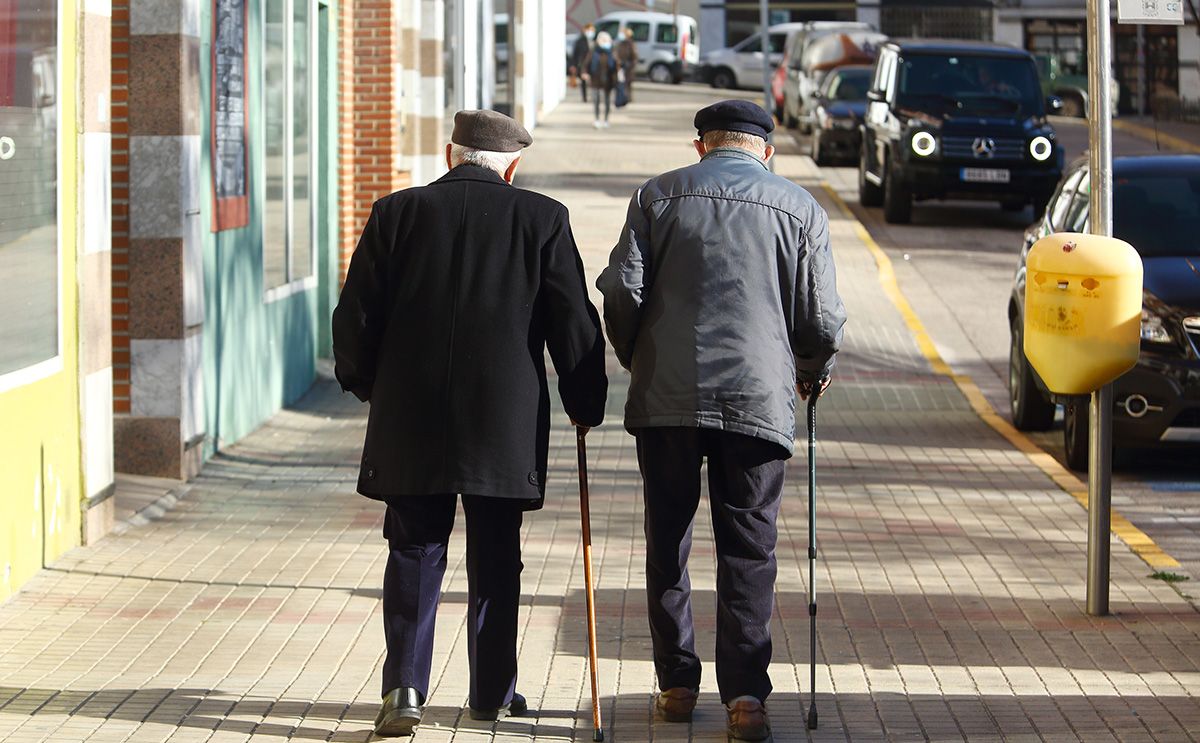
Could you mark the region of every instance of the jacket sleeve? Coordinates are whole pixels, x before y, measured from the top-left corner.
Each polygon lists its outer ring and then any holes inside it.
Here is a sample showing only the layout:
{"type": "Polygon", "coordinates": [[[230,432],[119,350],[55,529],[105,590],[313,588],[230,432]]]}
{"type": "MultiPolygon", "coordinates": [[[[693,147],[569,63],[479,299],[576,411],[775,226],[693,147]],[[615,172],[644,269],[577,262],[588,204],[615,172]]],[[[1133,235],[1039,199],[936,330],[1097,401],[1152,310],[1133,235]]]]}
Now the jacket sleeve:
{"type": "Polygon", "coordinates": [[[813,218],[803,236],[796,279],[792,345],[797,371],[797,379],[801,382],[816,382],[829,375],[834,363],[834,358],[842,343],[846,314],[844,306],[837,289],[835,266],[829,239],[827,214],[819,207],[815,207],[813,218]]]}
{"type": "Polygon", "coordinates": [[[580,425],[591,427],[598,426],[603,421],[608,385],[605,367],[605,346],[598,313],[588,297],[584,268],[570,226],[567,212],[564,206],[556,218],[554,231],[542,252],[542,281],[539,289],[541,310],[545,313],[546,341],[558,379],[559,393],[567,414],[580,425]]]}
{"type": "Polygon", "coordinates": [[[379,348],[387,322],[387,270],[388,246],[384,242],[378,203],[373,208],[351,260],[346,279],[332,317],[332,334],[335,365],[335,375],[343,390],[351,392],[362,401],[369,401],[371,397],[379,348]]]}
{"type": "Polygon", "coordinates": [[[626,369],[631,369],[633,352],[639,328],[644,295],[649,242],[649,222],[641,205],[641,188],[631,200],[622,233],[610,256],[609,263],[597,280],[597,287],[603,295],[604,316],[608,334],[619,362],[626,369]]]}

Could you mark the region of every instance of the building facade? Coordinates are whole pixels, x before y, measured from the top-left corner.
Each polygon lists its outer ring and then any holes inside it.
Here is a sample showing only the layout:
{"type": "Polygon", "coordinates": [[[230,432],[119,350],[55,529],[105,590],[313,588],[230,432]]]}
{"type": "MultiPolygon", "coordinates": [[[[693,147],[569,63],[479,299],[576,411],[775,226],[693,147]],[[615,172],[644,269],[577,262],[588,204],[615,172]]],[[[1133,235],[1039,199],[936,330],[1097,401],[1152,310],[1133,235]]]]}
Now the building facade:
{"type": "Polygon", "coordinates": [[[109,192],[108,188],[110,121],[108,104],[109,10],[105,3],[50,0],[18,0],[0,6],[0,275],[7,289],[0,296],[0,504],[0,600],[12,594],[22,582],[65,551],[96,535],[89,527],[88,506],[108,502],[112,494],[111,361],[108,339],[109,192]]]}

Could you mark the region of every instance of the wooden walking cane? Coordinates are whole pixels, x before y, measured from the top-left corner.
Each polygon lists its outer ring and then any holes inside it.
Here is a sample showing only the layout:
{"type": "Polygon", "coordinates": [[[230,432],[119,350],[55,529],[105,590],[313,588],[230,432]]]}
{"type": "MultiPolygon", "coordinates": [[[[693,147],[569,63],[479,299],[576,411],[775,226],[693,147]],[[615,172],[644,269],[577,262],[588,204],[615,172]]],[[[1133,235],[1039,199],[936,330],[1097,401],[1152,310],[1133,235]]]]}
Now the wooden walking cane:
{"type": "Polygon", "coordinates": [[[593,724],[593,741],[600,743],[604,738],[599,699],[598,674],[598,654],[596,632],[595,604],[592,571],[590,515],[585,437],[587,432],[586,428],[576,426],[580,495],[581,520],[585,579],[586,583],[586,600],[593,724]]]}

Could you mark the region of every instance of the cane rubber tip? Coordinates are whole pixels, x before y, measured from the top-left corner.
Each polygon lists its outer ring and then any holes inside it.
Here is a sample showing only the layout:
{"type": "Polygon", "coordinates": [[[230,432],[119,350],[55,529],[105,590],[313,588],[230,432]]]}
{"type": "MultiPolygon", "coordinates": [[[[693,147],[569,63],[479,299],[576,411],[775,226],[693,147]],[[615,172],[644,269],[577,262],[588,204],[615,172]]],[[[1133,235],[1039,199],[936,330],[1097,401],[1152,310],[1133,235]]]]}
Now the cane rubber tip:
{"type": "Polygon", "coordinates": [[[810,709],[807,719],[807,728],[811,730],[817,729],[818,725],[818,716],[816,708],[814,707],[810,709]]]}
{"type": "Polygon", "coordinates": [[[598,743],[602,743],[605,737],[603,730],[595,730],[593,736],[592,740],[598,743]]]}

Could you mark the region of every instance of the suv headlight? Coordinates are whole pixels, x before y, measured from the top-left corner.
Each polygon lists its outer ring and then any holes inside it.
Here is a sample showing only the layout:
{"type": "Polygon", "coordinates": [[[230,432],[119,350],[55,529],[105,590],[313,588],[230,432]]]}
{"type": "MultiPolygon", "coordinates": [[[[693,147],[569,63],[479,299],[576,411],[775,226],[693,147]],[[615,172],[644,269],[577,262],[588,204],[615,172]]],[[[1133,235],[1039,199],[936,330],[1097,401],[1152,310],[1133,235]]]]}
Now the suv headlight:
{"type": "Polygon", "coordinates": [[[933,154],[937,148],[937,139],[932,133],[925,131],[918,131],[913,135],[910,143],[913,152],[920,157],[927,157],[933,154]]]}
{"type": "Polygon", "coordinates": [[[1168,344],[1174,342],[1162,318],[1148,310],[1143,309],[1141,315],[1141,328],[1140,335],[1142,340],[1147,342],[1161,344],[1168,344]]]}
{"type": "Polygon", "coordinates": [[[1029,151],[1031,156],[1039,162],[1043,162],[1049,159],[1053,153],[1053,145],[1048,137],[1039,135],[1031,140],[1029,144],[1029,151]]]}

